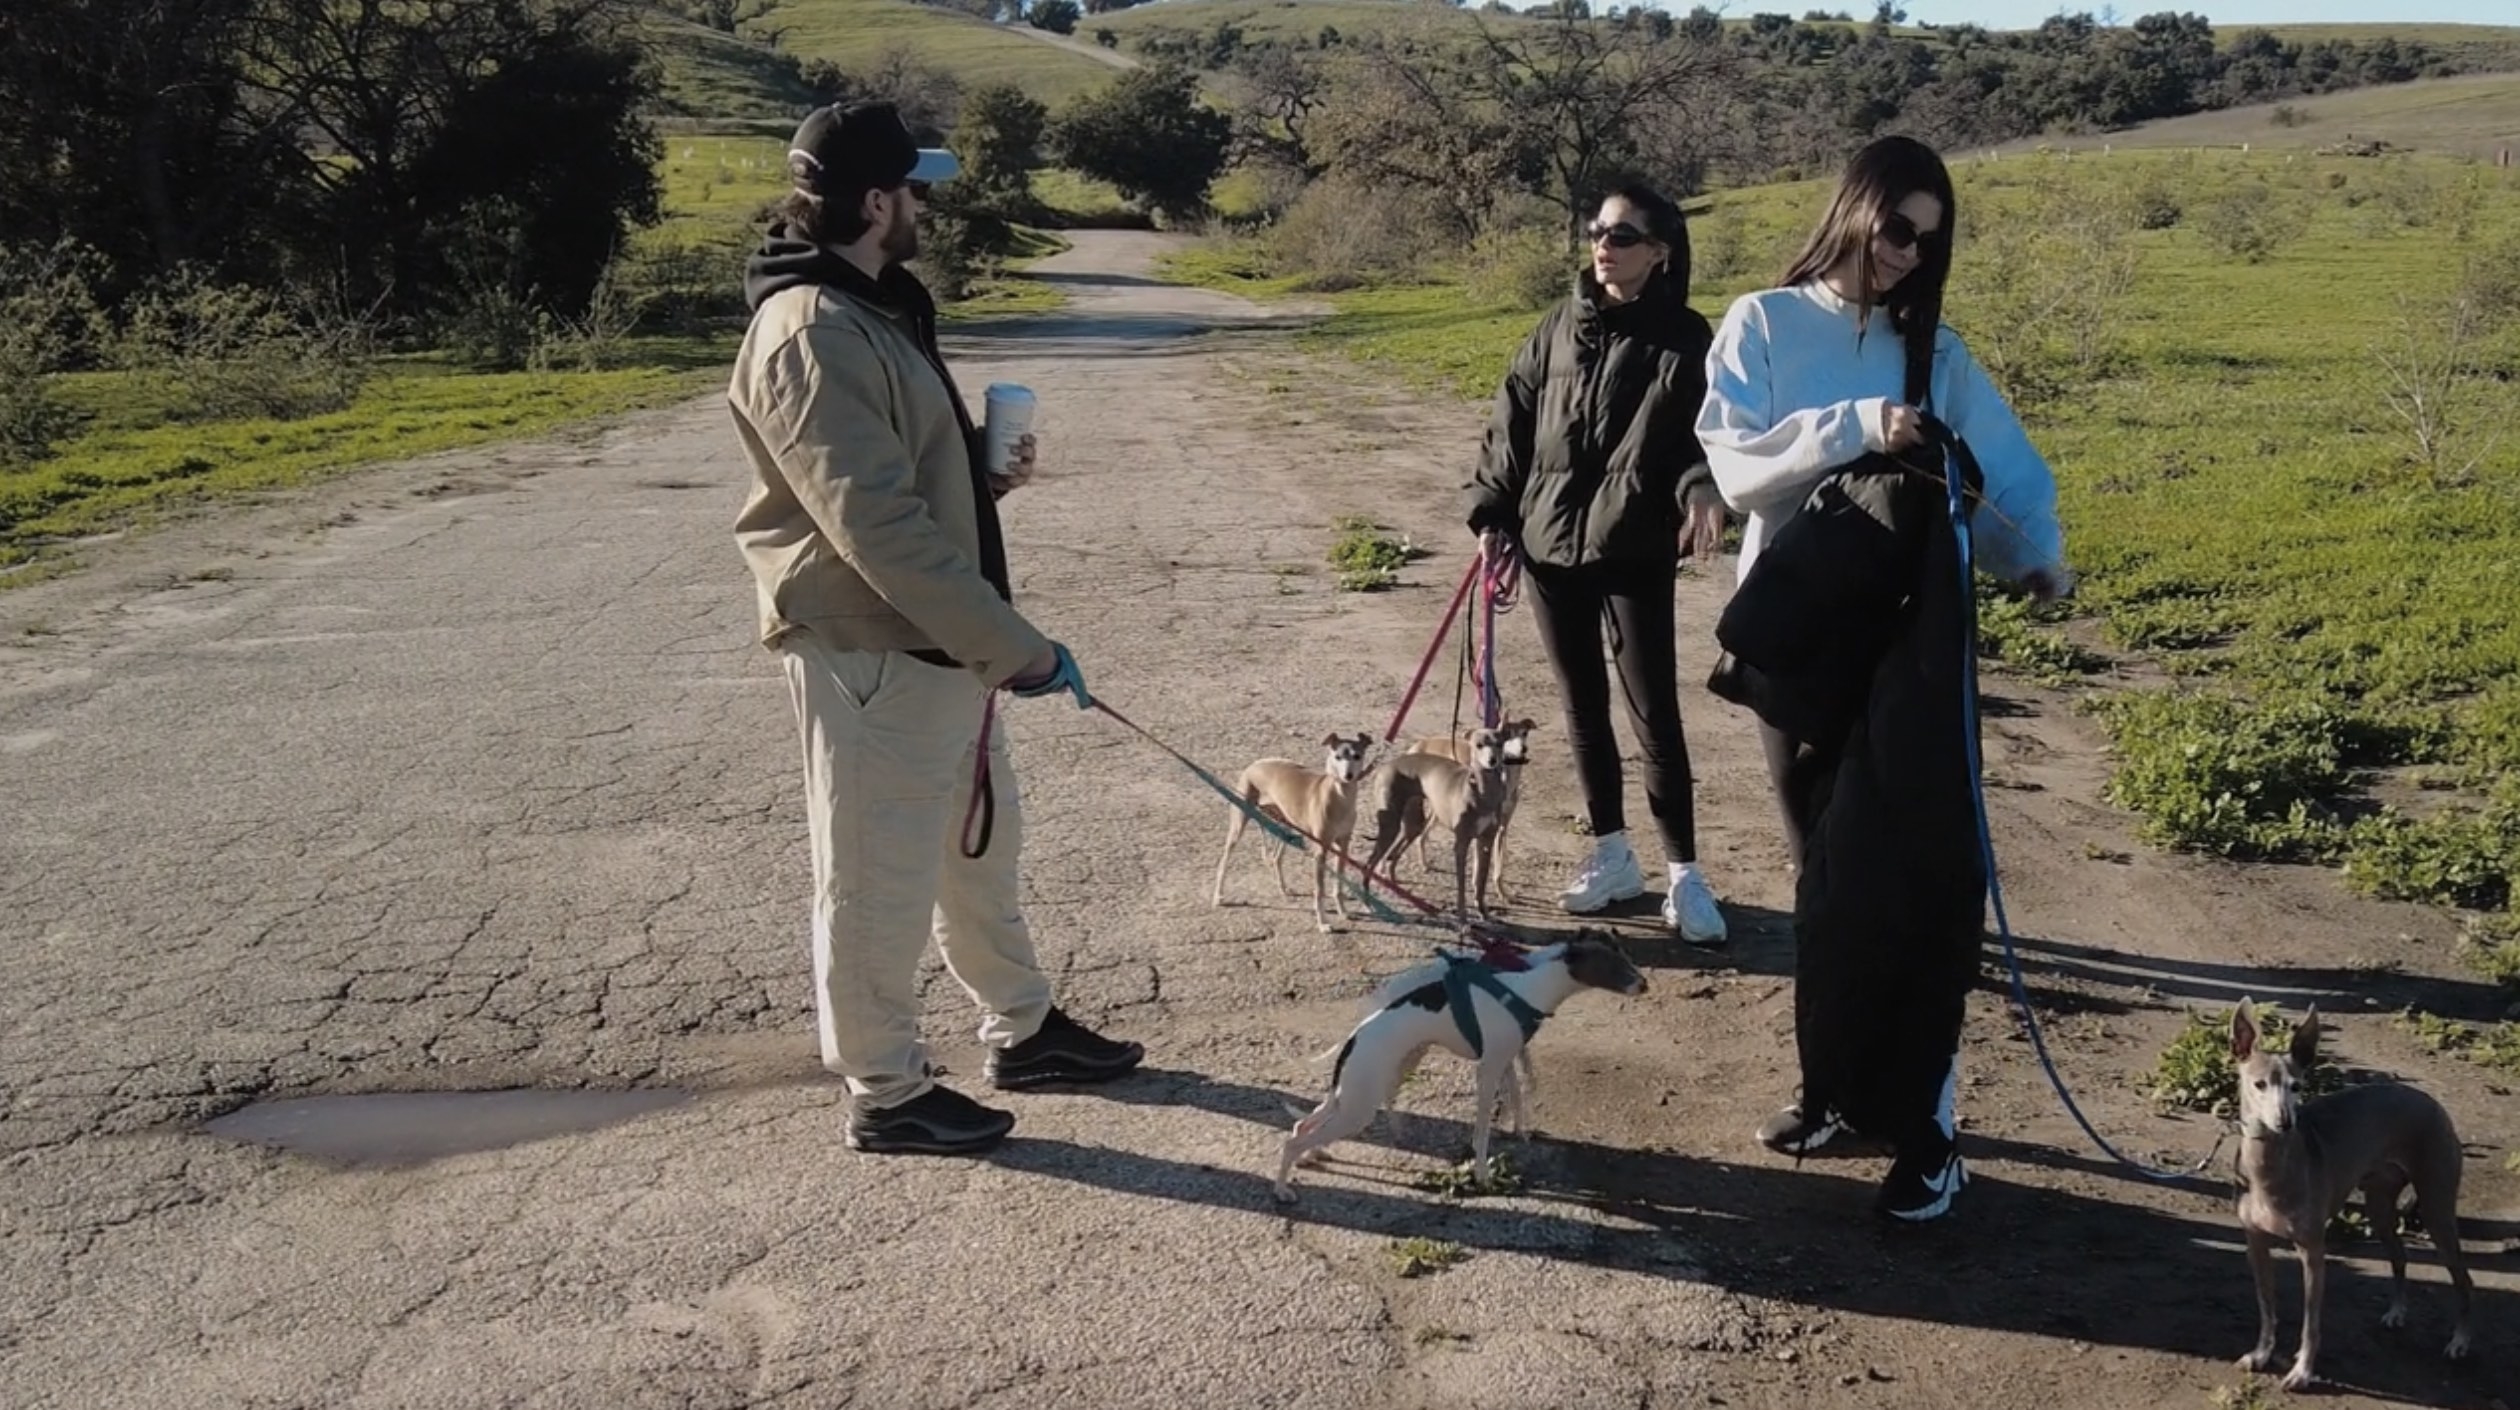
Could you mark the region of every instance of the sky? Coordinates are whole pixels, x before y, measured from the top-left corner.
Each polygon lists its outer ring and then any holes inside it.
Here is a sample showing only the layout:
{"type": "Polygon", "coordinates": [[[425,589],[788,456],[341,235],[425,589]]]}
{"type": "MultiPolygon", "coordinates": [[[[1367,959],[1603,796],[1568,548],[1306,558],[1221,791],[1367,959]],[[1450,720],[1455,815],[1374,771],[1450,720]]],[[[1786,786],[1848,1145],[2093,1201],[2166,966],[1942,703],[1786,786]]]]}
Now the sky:
{"type": "MultiPolygon", "coordinates": [[[[2159,11],[2198,13],[2218,26],[2375,22],[2520,24],[2520,7],[2507,0],[2192,0],[2185,4],[2170,0],[2119,0],[2116,6],[2121,23],[2159,11]]],[[[1904,0],[1912,21],[1945,25],[1972,23],[1991,29],[2031,28],[2056,13],[2101,12],[2102,2],[2061,4],[2053,0],[1904,0]]],[[[1737,0],[1732,9],[1786,8],[1768,1],[1737,0]]],[[[1857,10],[1853,4],[1824,4],[1816,2],[1790,11],[1797,14],[1810,7],[1857,10]]]]}

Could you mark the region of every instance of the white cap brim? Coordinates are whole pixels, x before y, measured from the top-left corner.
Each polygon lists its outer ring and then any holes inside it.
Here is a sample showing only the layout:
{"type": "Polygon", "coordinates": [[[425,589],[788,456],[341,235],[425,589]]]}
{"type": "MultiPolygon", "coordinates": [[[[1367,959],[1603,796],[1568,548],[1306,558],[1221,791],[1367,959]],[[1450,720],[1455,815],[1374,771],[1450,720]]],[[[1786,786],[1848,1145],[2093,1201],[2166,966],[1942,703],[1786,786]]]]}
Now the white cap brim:
{"type": "Polygon", "coordinates": [[[961,174],[961,166],[957,157],[949,151],[938,149],[920,149],[918,157],[906,179],[912,183],[935,184],[951,180],[961,174]]]}

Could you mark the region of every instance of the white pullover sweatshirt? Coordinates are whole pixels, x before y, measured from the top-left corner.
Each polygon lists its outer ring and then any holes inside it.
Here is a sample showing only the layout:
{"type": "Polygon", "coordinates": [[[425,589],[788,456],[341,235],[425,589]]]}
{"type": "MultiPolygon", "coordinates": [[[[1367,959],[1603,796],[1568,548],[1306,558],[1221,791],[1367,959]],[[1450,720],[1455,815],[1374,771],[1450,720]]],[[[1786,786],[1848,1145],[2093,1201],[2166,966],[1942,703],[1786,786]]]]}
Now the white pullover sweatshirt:
{"type": "MultiPolygon", "coordinates": [[[[1817,282],[1744,295],[1729,306],[1707,360],[1708,390],[1696,428],[1716,485],[1729,506],[1746,516],[1736,578],[1746,577],[1761,547],[1795,515],[1818,480],[1867,453],[1883,450],[1881,418],[1885,403],[1903,400],[1904,349],[1886,311],[1876,308],[1859,341],[1854,304],[1817,282]]],[[[2062,535],[2052,474],[2011,410],[1955,332],[1939,329],[1930,382],[1930,411],[1966,441],[1984,475],[1985,499],[1971,515],[1978,565],[2000,578],[2017,582],[2034,568],[2062,569],[2062,535]]]]}

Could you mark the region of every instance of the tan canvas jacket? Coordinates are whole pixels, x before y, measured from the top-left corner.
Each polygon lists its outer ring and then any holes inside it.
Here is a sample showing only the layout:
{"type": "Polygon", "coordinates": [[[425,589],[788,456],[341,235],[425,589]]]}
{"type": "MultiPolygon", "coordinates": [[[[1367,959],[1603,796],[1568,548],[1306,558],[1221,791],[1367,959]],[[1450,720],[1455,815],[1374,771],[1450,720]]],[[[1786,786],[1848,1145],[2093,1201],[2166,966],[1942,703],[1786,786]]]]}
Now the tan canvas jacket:
{"type": "Polygon", "coordinates": [[[836,288],[808,284],[781,290],[761,302],[736,361],[728,398],[754,484],[736,522],[736,539],[756,579],[761,642],[771,647],[802,628],[840,649],[942,652],[994,686],[1049,648],[1047,639],[1002,598],[981,571],[979,515],[968,443],[948,384],[922,352],[905,316],[836,288]]]}

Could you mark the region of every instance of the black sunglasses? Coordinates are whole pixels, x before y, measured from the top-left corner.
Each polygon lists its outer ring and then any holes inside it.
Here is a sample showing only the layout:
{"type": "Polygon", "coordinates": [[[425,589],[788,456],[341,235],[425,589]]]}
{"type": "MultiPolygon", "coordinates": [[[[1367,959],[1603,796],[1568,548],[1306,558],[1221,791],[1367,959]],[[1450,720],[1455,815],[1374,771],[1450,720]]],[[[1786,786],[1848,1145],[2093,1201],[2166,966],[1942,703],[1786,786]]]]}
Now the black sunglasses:
{"type": "Polygon", "coordinates": [[[905,189],[915,198],[923,202],[928,200],[932,188],[929,183],[913,181],[906,183],[905,189]]]}
{"type": "Polygon", "coordinates": [[[1648,237],[1633,226],[1623,222],[1606,225],[1596,222],[1585,229],[1588,239],[1594,243],[1605,243],[1616,249],[1630,248],[1645,242],[1648,237]]]}
{"type": "Polygon", "coordinates": [[[1920,231],[1912,220],[1900,213],[1892,212],[1882,221],[1878,237],[1893,249],[1905,251],[1921,246],[1929,252],[1940,248],[1945,234],[1942,230],[1920,231]]]}

